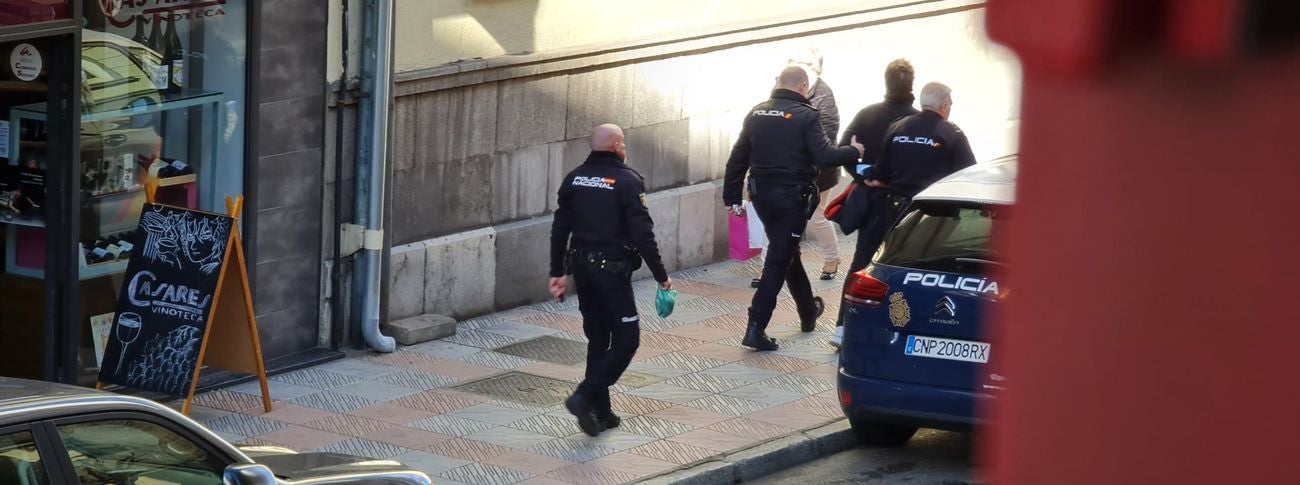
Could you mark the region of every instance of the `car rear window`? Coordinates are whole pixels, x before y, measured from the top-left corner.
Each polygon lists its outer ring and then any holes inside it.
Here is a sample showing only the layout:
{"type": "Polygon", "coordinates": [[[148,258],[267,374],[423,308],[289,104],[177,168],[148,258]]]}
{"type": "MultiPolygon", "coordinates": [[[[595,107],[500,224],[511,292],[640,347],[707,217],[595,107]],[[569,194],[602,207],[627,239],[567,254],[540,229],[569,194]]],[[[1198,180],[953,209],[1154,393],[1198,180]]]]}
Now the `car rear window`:
{"type": "Polygon", "coordinates": [[[986,274],[990,265],[1000,264],[999,256],[991,245],[991,236],[1000,219],[1005,218],[1008,207],[1003,206],[939,201],[917,201],[909,210],[887,236],[875,259],[879,264],[935,271],[969,274],[986,274]]]}

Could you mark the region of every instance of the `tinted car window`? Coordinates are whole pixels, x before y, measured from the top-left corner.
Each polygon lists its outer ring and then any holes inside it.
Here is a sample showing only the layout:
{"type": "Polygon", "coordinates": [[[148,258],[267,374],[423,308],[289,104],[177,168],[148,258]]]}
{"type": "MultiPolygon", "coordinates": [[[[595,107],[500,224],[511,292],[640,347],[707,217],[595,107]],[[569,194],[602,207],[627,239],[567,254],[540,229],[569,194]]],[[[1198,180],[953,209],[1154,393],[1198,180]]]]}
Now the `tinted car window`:
{"type": "Polygon", "coordinates": [[[184,437],[164,427],[150,422],[133,420],[106,420],[62,425],[58,428],[72,464],[82,485],[152,484],[167,485],[216,485],[222,483],[221,476],[224,466],[201,448],[184,437]]]}
{"type": "Polygon", "coordinates": [[[896,266],[928,270],[968,274],[984,274],[988,265],[997,263],[999,258],[990,244],[991,235],[1007,208],[996,206],[962,205],[947,202],[923,201],[915,204],[889,234],[876,257],[878,263],[896,266]]]}
{"type": "Polygon", "coordinates": [[[29,432],[24,431],[0,436],[0,483],[20,485],[46,485],[50,483],[45,475],[37,448],[32,436],[29,432]]]}

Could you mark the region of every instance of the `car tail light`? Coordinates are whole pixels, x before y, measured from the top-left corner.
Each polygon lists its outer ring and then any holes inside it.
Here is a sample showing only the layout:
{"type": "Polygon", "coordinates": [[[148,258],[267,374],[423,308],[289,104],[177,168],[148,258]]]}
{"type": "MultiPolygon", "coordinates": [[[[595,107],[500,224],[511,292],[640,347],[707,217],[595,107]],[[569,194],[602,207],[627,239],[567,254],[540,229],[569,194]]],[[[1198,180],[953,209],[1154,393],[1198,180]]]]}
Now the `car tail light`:
{"type": "Polygon", "coordinates": [[[852,404],[852,394],[848,391],[842,389],[838,391],[840,404],[844,406],[848,406],[852,404]]]}
{"type": "Polygon", "coordinates": [[[851,274],[843,298],[850,303],[859,305],[876,307],[880,306],[889,288],[887,284],[869,275],[864,270],[851,274]]]}

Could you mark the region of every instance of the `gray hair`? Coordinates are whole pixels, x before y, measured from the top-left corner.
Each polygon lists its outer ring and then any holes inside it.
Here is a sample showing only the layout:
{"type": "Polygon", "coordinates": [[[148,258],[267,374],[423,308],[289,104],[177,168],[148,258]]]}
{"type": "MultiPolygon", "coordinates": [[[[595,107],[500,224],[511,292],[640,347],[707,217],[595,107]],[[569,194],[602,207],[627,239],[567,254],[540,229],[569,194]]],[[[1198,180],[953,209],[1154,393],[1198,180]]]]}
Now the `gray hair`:
{"type": "Polygon", "coordinates": [[[922,89],[919,99],[921,107],[936,110],[945,105],[950,105],[952,101],[951,90],[947,85],[937,82],[929,82],[922,89]]]}

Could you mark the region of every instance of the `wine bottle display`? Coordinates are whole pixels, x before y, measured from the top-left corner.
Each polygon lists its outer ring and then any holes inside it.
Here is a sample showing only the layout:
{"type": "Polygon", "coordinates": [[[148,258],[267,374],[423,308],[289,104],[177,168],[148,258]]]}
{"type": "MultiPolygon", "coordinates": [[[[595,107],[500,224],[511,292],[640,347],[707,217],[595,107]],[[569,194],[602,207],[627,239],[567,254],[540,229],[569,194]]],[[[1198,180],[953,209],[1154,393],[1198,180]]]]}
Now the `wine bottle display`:
{"type": "MultiPolygon", "coordinates": [[[[162,20],[160,15],[154,15],[147,44],[149,48],[160,55],[162,55],[164,50],[163,39],[161,24],[162,20]]],[[[149,73],[153,88],[159,90],[168,88],[169,84],[169,68],[164,57],[158,66],[146,66],[154,70],[149,73]]],[[[141,16],[138,20],[143,21],[145,17],[141,16]]]]}
{"type": "Polygon", "coordinates": [[[143,46],[148,46],[148,39],[146,38],[144,29],[145,25],[145,17],[141,15],[134,18],[135,28],[134,34],[131,39],[131,40],[143,46]]]}
{"type": "Polygon", "coordinates": [[[169,90],[174,92],[182,89],[184,80],[185,62],[181,41],[177,31],[175,19],[169,18],[165,38],[164,64],[169,66],[170,81],[169,90]]]}

